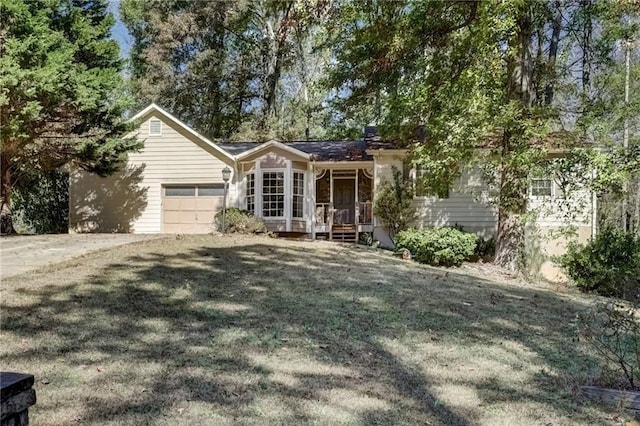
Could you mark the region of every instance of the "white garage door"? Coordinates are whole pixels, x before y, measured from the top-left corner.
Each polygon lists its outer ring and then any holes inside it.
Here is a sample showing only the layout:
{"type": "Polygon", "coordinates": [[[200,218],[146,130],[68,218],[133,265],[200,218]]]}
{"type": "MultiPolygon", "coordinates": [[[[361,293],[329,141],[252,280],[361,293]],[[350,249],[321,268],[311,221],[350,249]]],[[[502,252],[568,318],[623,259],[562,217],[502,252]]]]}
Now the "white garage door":
{"type": "Polygon", "coordinates": [[[224,184],[202,184],[198,185],[163,185],[163,233],[183,233],[188,234],[211,233],[214,228],[214,217],[216,212],[223,208],[224,184]]]}

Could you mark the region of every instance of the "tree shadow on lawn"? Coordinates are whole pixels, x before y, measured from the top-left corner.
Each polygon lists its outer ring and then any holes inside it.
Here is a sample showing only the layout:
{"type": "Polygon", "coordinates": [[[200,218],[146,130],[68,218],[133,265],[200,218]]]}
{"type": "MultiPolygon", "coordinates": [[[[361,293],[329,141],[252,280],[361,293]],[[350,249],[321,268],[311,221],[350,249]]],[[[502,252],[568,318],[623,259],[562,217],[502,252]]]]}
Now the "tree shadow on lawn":
{"type": "MultiPolygon", "coordinates": [[[[21,305],[2,302],[2,335],[33,341],[25,348],[4,353],[4,362],[10,365],[38,365],[50,376],[52,384],[38,390],[40,402],[59,391],[56,403],[62,411],[55,419],[87,422],[211,424],[229,422],[252,423],[297,423],[476,424],[488,421],[487,406],[516,420],[523,412],[509,412],[508,404],[516,403],[538,413],[527,419],[593,420],[593,409],[577,405],[563,378],[596,363],[569,339],[572,317],[585,306],[578,300],[540,288],[516,287],[402,261],[374,251],[341,246],[292,243],[290,247],[256,239],[228,247],[211,237],[190,243],[177,240],[169,254],[150,243],[158,252],[126,256],[114,263],[108,263],[86,280],[14,291],[28,300],[21,305]],[[455,397],[462,388],[466,396],[455,397]]],[[[51,404],[39,403],[34,411],[40,423],[45,424],[51,404]]]]}

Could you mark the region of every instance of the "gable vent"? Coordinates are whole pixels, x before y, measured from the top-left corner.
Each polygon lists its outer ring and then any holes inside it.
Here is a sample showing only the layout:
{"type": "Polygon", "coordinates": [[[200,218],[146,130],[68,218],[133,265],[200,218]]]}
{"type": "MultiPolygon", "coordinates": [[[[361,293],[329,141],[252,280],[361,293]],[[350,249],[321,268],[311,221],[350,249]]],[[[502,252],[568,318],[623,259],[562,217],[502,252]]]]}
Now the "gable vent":
{"type": "Polygon", "coordinates": [[[161,136],[162,134],[162,121],[157,119],[151,119],[149,122],[149,136],[161,136]]]}

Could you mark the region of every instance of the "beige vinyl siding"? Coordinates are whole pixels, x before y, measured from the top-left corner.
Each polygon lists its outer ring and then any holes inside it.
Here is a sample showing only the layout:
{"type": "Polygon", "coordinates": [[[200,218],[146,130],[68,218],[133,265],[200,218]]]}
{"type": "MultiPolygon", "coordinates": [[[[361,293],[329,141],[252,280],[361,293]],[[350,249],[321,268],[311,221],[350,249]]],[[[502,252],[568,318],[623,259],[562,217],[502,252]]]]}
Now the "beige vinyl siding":
{"type": "MultiPolygon", "coordinates": [[[[129,160],[130,164],[138,165],[145,164],[144,178],[141,184],[148,188],[148,205],[146,209],[134,225],[134,233],[155,233],[162,232],[162,197],[161,190],[163,185],[184,183],[191,184],[222,183],[222,170],[226,165],[233,170],[233,163],[227,159],[220,159],[221,155],[212,148],[181,129],[174,123],[163,120],[163,129],[161,137],[149,137],[146,133],[149,127],[146,121],[141,124],[139,138],[146,139],[144,149],[139,153],[131,154],[129,160]]],[[[235,177],[233,175],[229,183],[229,204],[234,205],[236,197],[235,177]]]]}
{"type": "Polygon", "coordinates": [[[403,161],[402,157],[397,154],[394,154],[381,152],[375,159],[374,164],[374,188],[378,188],[383,181],[393,181],[393,167],[395,167],[402,171],[403,161]]]}
{"type": "Polygon", "coordinates": [[[79,171],[70,174],[69,191],[69,232],[101,232],[112,233],[116,232],[125,233],[133,232],[133,225],[147,207],[147,189],[140,186],[144,168],[131,165],[126,165],[113,175],[106,177],[101,177],[95,174],[79,171]]]}
{"type": "MultiPolygon", "coordinates": [[[[469,231],[487,235],[494,235],[497,225],[497,215],[495,209],[489,205],[489,187],[482,181],[480,171],[476,170],[465,170],[450,190],[449,198],[441,199],[434,197],[416,197],[413,201],[418,217],[415,224],[416,227],[432,227],[460,225],[469,231]]],[[[394,153],[382,153],[376,157],[374,177],[376,191],[383,181],[393,181],[393,167],[402,169],[402,157],[394,153]]]]}
{"type": "Polygon", "coordinates": [[[449,191],[449,198],[440,199],[436,197],[415,197],[413,203],[418,213],[418,218],[416,222],[416,227],[462,226],[465,230],[485,235],[493,235],[497,227],[497,211],[491,206],[488,186],[482,181],[480,171],[472,169],[468,169],[463,171],[460,177],[454,182],[449,191]]]}
{"type": "MultiPolygon", "coordinates": [[[[152,112],[141,120],[137,137],[145,142],[141,152],[129,154],[128,168],[136,170],[137,176],[135,184],[145,201],[136,214],[121,218],[113,217],[112,222],[130,221],[129,226],[121,226],[122,232],[147,233],[162,233],[162,186],[170,184],[197,184],[222,183],[222,169],[226,166],[233,170],[233,161],[225,157],[217,150],[181,128],[180,126],[163,115],[152,112]],[[162,136],[149,136],[149,119],[162,119],[162,136]]],[[[70,188],[71,207],[70,212],[70,226],[82,230],[82,219],[86,223],[92,222],[86,218],[89,209],[82,207],[82,198],[90,198],[97,179],[93,177],[86,179],[86,174],[80,174],[79,179],[83,182],[78,182],[70,188]]],[[[114,186],[114,195],[101,205],[100,217],[109,217],[122,214],[122,207],[135,202],[126,192],[118,197],[118,187],[114,186]]],[[[232,175],[229,185],[228,205],[236,205],[236,176],[232,175]]],[[[96,232],[112,232],[95,225],[92,230],[96,232]]],[[[100,186],[108,186],[104,180],[100,186]]]]}

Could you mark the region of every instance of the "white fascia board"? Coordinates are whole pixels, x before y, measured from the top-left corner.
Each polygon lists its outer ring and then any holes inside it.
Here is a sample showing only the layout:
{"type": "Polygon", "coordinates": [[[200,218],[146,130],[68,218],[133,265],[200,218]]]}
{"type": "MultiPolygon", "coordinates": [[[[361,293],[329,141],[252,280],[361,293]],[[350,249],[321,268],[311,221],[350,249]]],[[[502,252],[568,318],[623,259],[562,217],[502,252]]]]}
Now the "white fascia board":
{"type": "Polygon", "coordinates": [[[268,141],[256,147],[237,156],[238,160],[241,160],[263,150],[265,150],[272,147],[276,147],[303,158],[309,160],[311,156],[304,152],[277,141],[268,141]]]}

